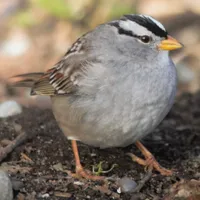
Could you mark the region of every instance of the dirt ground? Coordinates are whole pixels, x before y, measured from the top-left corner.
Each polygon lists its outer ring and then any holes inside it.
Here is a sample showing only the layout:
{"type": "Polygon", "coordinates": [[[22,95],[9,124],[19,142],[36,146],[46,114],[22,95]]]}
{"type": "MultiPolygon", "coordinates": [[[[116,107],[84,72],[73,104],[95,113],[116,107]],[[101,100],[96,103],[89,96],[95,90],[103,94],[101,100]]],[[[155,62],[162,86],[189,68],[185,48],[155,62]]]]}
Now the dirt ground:
{"type": "MultiPolygon", "coordinates": [[[[65,139],[57,125],[50,110],[41,110],[37,108],[24,108],[23,113],[4,120],[0,119],[0,141],[4,139],[12,140],[17,137],[18,132],[23,131],[30,136],[30,139],[25,143],[17,148],[3,160],[0,167],[8,171],[14,184],[15,194],[15,199],[22,200],[46,199],[59,200],[83,200],[87,199],[98,200],[107,200],[116,199],[129,200],[176,199],[174,197],[184,184],[189,191],[191,196],[184,199],[199,199],[200,185],[199,186],[200,177],[200,92],[193,95],[189,94],[185,94],[177,98],[176,102],[169,114],[159,127],[149,136],[143,140],[144,144],[154,155],[159,162],[165,167],[174,169],[175,173],[172,177],[166,177],[154,172],[150,180],[146,183],[139,193],[117,193],[118,186],[117,182],[111,181],[107,186],[100,183],[74,179],[67,174],[67,170],[74,170],[75,165],[70,143],[65,139]],[[191,180],[197,184],[193,187],[190,187],[191,180]]],[[[140,155],[134,144],[124,148],[117,148],[101,150],[79,143],[79,148],[81,157],[81,161],[85,168],[91,170],[93,165],[98,164],[101,160],[105,162],[103,166],[104,170],[108,169],[114,164],[119,165],[104,176],[113,176],[116,178],[129,177],[138,183],[146,174],[143,167],[133,162],[125,154],[131,152],[140,155]]]]}

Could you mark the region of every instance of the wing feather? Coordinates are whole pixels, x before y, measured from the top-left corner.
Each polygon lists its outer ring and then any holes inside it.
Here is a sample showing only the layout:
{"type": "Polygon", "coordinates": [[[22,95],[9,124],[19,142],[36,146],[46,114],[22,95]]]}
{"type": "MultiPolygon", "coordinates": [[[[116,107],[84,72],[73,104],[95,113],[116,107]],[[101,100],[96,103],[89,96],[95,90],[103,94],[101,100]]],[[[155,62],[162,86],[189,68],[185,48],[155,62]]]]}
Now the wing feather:
{"type": "Polygon", "coordinates": [[[85,38],[81,37],[74,43],[65,55],[54,67],[50,69],[37,81],[35,83],[32,89],[32,94],[49,95],[68,94],[74,92],[77,88],[78,79],[82,76],[83,69],[83,64],[87,58],[86,53],[85,42],[85,38]]]}
{"type": "Polygon", "coordinates": [[[24,86],[31,87],[31,95],[48,95],[48,96],[68,94],[76,91],[79,83],[79,80],[85,76],[85,66],[88,62],[88,55],[89,55],[87,47],[87,41],[84,34],[84,36],[78,39],[71,47],[60,61],[45,73],[36,73],[24,74],[16,76],[16,78],[20,78],[20,81],[16,81],[15,84],[17,86],[24,86]]]}

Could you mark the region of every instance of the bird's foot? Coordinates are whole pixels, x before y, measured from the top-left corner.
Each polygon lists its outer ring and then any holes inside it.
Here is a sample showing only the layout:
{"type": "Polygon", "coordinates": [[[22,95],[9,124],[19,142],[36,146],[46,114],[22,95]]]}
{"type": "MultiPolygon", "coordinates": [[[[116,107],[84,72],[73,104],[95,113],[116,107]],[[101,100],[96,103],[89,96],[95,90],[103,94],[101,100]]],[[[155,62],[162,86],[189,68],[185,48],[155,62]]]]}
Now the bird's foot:
{"type": "Polygon", "coordinates": [[[150,171],[154,169],[155,170],[159,172],[163,175],[167,176],[171,176],[173,174],[172,170],[169,170],[161,166],[156,160],[153,155],[145,160],[145,159],[140,158],[135,155],[131,153],[126,154],[131,157],[133,161],[134,161],[141,165],[145,166],[145,170],[148,171],[150,171]]]}
{"type": "Polygon", "coordinates": [[[173,171],[171,170],[169,170],[163,167],[158,163],[154,157],[140,142],[136,142],[136,145],[144,156],[146,158],[144,159],[140,158],[135,155],[131,153],[126,154],[131,157],[133,161],[134,161],[141,165],[145,166],[145,170],[146,170],[150,171],[154,169],[155,170],[159,172],[163,175],[167,176],[171,176],[173,173],[173,171]]]}
{"type": "Polygon", "coordinates": [[[93,175],[89,172],[85,171],[83,167],[81,166],[76,166],[76,173],[72,174],[73,177],[78,178],[84,178],[88,180],[97,181],[104,181],[105,177],[103,176],[93,175]]]}
{"type": "Polygon", "coordinates": [[[72,147],[75,158],[76,166],[76,172],[77,173],[73,174],[69,172],[73,177],[78,178],[84,178],[90,180],[97,181],[101,181],[105,180],[105,177],[101,176],[97,176],[93,175],[92,174],[85,171],[81,164],[79,156],[77,144],[75,140],[72,140],[72,147]]]}

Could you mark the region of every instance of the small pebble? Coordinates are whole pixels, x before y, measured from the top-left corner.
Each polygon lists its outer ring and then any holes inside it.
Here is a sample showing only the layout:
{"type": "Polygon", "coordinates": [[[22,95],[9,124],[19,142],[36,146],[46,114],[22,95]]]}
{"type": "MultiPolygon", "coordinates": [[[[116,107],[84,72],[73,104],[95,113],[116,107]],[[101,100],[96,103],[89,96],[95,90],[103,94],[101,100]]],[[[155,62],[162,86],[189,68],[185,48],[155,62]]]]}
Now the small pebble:
{"type": "Polygon", "coordinates": [[[51,196],[47,193],[43,194],[42,193],[41,198],[49,198],[51,196]]]}
{"type": "Polygon", "coordinates": [[[63,167],[62,163],[58,163],[54,165],[53,164],[52,168],[57,171],[63,171],[63,167]]]}
{"type": "Polygon", "coordinates": [[[0,170],[0,200],[12,200],[13,198],[13,194],[12,185],[10,180],[8,176],[4,171],[0,170]]]}
{"type": "Polygon", "coordinates": [[[78,186],[84,185],[84,183],[79,181],[74,181],[74,185],[80,185],[78,186]]]}
{"type": "Polygon", "coordinates": [[[10,100],[11,101],[6,101],[0,104],[0,118],[4,118],[18,114],[20,114],[22,112],[22,108],[21,107],[17,102],[10,100]]]}
{"type": "Polygon", "coordinates": [[[119,193],[124,192],[124,193],[133,191],[136,187],[137,185],[137,183],[133,180],[127,177],[124,177],[120,179],[119,182],[119,186],[120,186],[117,191],[119,193]]]}

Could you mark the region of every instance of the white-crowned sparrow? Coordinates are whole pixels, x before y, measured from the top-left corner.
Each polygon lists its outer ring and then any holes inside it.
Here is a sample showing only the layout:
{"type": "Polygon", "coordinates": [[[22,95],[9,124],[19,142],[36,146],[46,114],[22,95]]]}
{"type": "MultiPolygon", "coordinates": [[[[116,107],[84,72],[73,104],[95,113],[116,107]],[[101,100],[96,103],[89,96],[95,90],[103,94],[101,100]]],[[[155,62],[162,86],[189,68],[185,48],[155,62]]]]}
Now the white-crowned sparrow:
{"type": "Polygon", "coordinates": [[[179,49],[183,46],[173,38],[169,36],[163,25],[151,17],[144,15],[125,15],[121,19],[109,22],[98,26],[93,30],[85,34],[75,42],[60,61],[52,68],[44,73],[35,73],[16,76],[22,78],[16,85],[28,86],[32,87],[31,95],[47,95],[51,96],[53,112],[60,127],[67,138],[72,141],[72,145],[76,161],[76,172],[83,177],[97,180],[102,178],[87,174],[83,169],[80,163],[76,141],[80,141],[86,144],[101,148],[114,147],[123,147],[135,142],[144,155],[146,160],[137,157],[132,155],[133,159],[143,165],[148,165],[151,169],[152,167],[164,174],[168,175],[172,172],[161,167],[143,145],[138,141],[156,128],[169,111],[173,103],[176,91],[176,72],[175,67],[168,54],[169,50],[179,49]]]}

